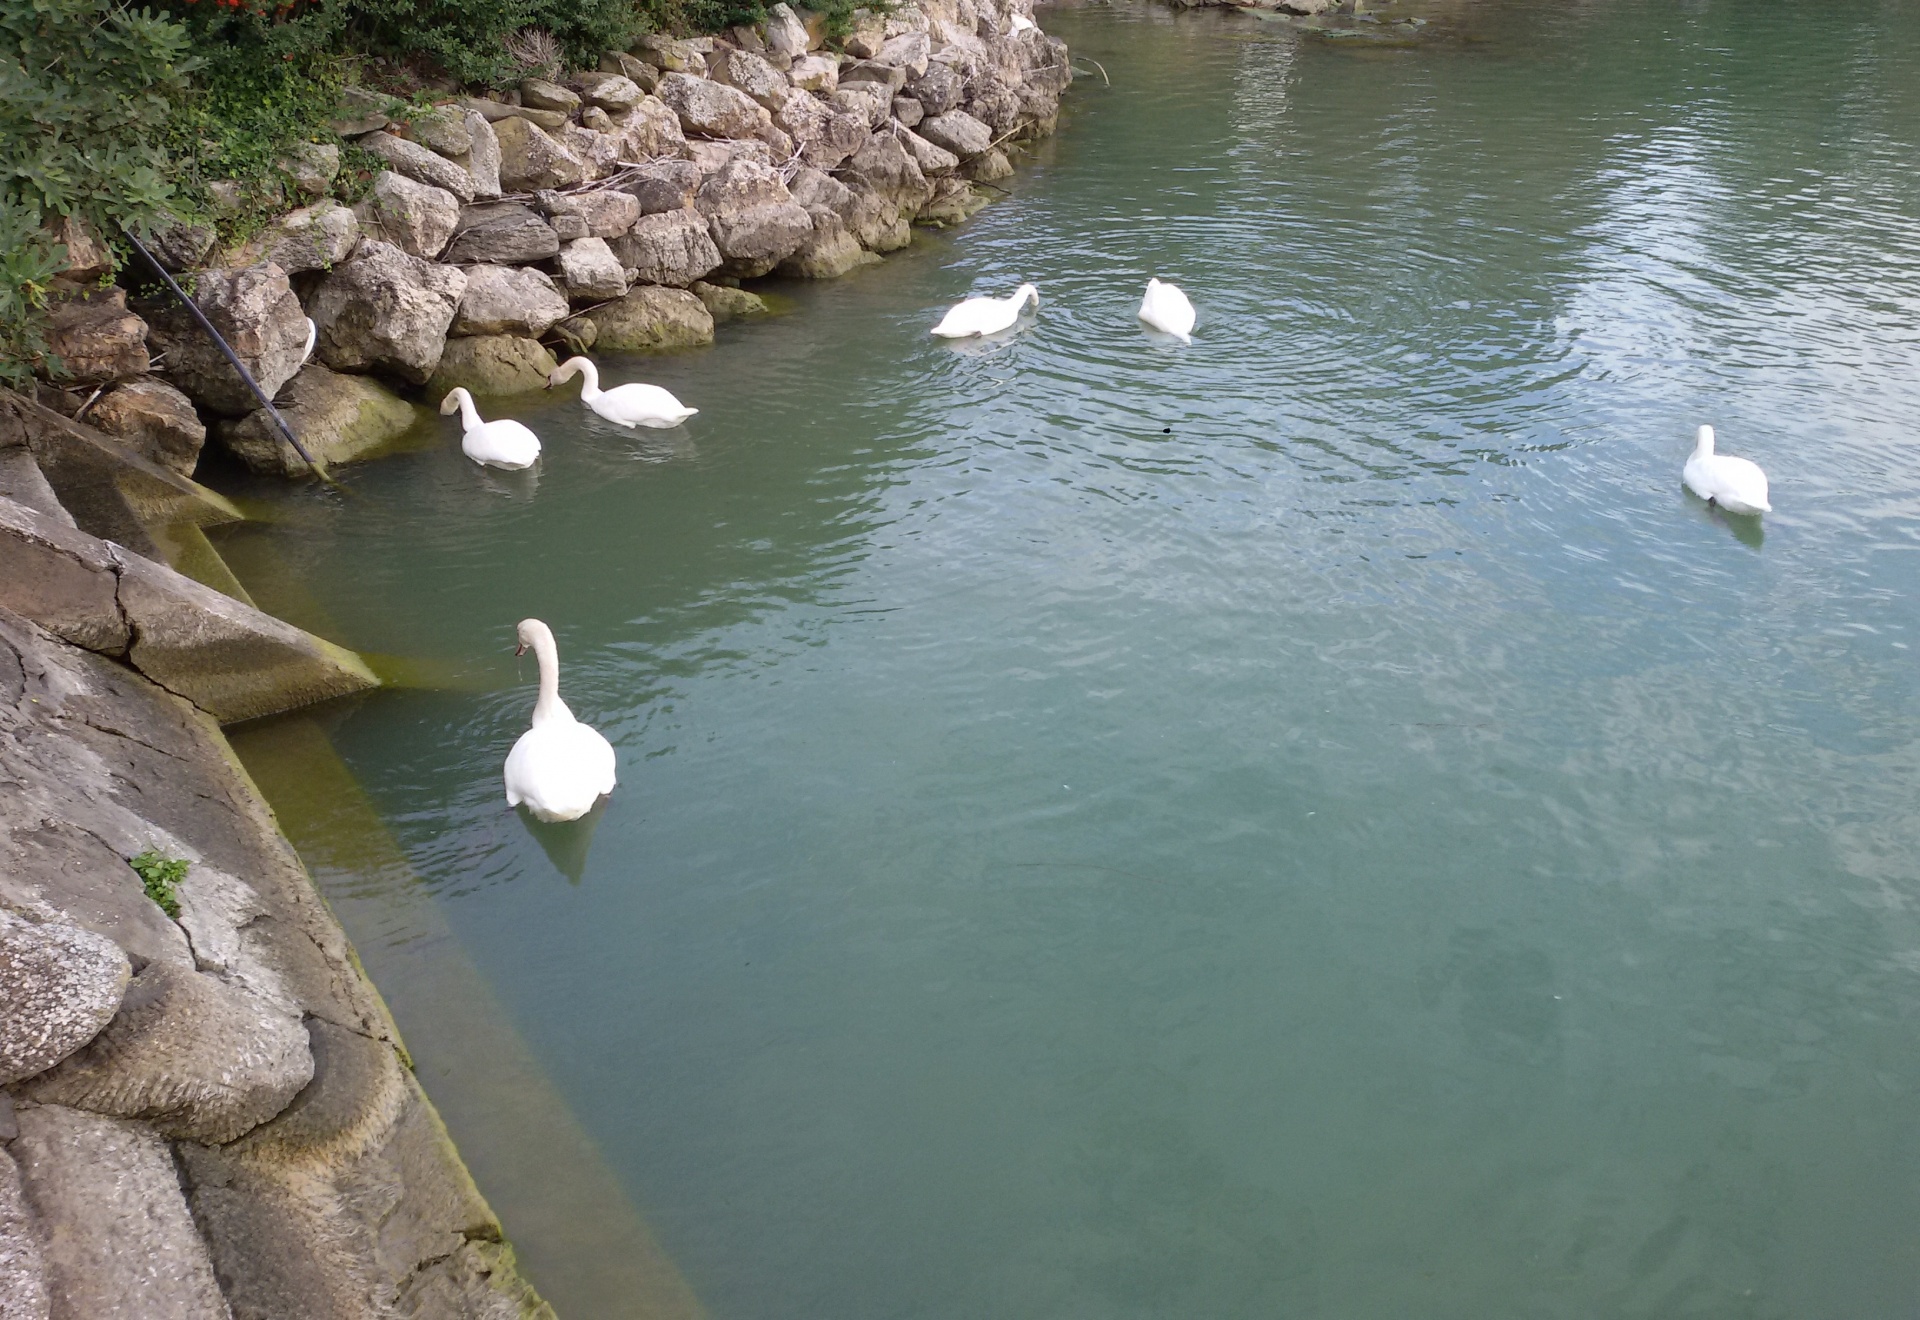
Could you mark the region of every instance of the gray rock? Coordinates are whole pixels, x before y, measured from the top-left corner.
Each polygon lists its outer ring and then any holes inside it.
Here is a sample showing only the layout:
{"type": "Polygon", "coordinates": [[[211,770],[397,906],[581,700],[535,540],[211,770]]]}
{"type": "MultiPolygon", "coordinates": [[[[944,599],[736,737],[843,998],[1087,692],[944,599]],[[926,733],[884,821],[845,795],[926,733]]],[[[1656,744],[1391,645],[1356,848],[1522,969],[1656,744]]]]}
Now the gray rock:
{"type": "Polygon", "coordinates": [[[949,64],[936,62],[929,65],[925,73],[908,84],[906,94],[920,103],[926,116],[938,116],[957,109],[963,102],[966,90],[965,79],[949,64]]]}
{"type": "Polygon", "coordinates": [[[599,132],[611,132],[614,128],[613,122],[607,111],[596,105],[589,105],[580,112],[579,121],[583,127],[599,132]]]}
{"type": "Polygon", "coordinates": [[[383,129],[388,125],[390,112],[397,107],[395,98],[356,87],[346,87],[341,93],[336,113],[328,125],[341,137],[353,138],[383,129]]]}
{"type": "Polygon", "coordinates": [[[1002,150],[995,148],[966,162],[962,172],[967,179],[977,182],[993,182],[1013,176],[1014,171],[1012,163],[1002,150]]]}
{"type": "Polygon", "coordinates": [[[271,262],[290,275],[307,271],[328,269],[349,257],[360,239],[361,227],[356,211],[328,199],[291,212],[279,218],[246,243],[228,264],[246,266],[271,262]]]}
{"type": "Polygon", "coordinates": [[[496,125],[508,119],[522,118],[547,131],[553,131],[569,121],[569,116],[567,112],[542,110],[527,106],[513,106],[486,98],[470,97],[462,100],[462,105],[496,125]]]}
{"type": "Polygon", "coordinates": [[[759,55],[744,51],[734,51],[719,63],[714,75],[716,79],[743,92],[770,112],[777,112],[793,93],[785,75],[759,55]]]}
{"type": "MultiPolygon", "coordinates": [[[[306,353],[307,320],[282,268],[269,263],[228,271],[202,271],[194,278],[193,299],[270,399],[298,370],[306,353]]],[[[183,309],[171,308],[155,319],[152,336],[156,348],[165,353],[165,376],[206,411],[225,416],[239,416],[259,406],[257,399],[183,309]]]]}
{"type": "Polygon", "coordinates": [[[100,384],[145,373],[149,364],[148,323],[127,308],[125,290],[115,287],[60,298],[49,307],[45,336],[49,352],[59,358],[73,384],[85,386],[100,384]]]}
{"type": "Polygon", "coordinates": [[[537,78],[527,78],[518,85],[523,105],[537,109],[569,113],[579,108],[582,102],[579,95],[568,89],[548,80],[537,78]]]}
{"type": "Polygon", "coordinates": [[[423,184],[388,169],[377,175],[370,193],[355,208],[359,223],[370,237],[394,245],[410,255],[430,260],[440,257],[460,223],[461,209],[458,199],[447,190],[423,184]]]}
{"type": "Polygon", "coordinates": [[[633,79],[620,72],[590,72],[580,75],[579,82],[586,101],[608,112],[619,112],[632,109],[646,94],[633,79]]]}
{"type": "Polygon", "coordinates": [[[380,131],[359,140],[358,145],[383,160],[392,169],[419,182],[442,188],[452,193],[464,204],[475,199],[473,179],[465,168],[416,143],[380,131]]]}
{"type": "Polygon", "coordinates": [[[295,190],[310,198],[326,196],[338,174],[341,158],[338,145],[307,142],[298,142],[291,147],[277,164],[295,190]]]}
{"type": "Polygon", "coordinates": [[[829,96],[838,87],[838,60],[823,56],[809,55],[794,61],[787,71],[788,80],[794,88],[829,96]]]}
{"type": "Polygon", "coordinates": [[[494,128],[500,152],[500,183],[505,192],[522,192],[570,186],[585,179],[585,164],[529,119],[514,117],[495,121],[494,128]]]}
{"type": "Polygon", "coordinates": [[[604,189],[577,194],[574,199],[576,212],[585,220],[589,237],[612,238],[629,231],[641,215],[640,203],[632,193],[613,189],[604,189]]]}
{"type": "Polygon", "coordinates": [[[891,133],[876,133],[848,162],[844,173],[849,179],[858,178],[874,193],[888,200],[902,216],[911,216],[933,196],[933,189],[902,143],[891,133]]]}
{"type": "Polygon", "coordinates": [[[865,115],[832,107],[811,96],[796,96],[791,98],[776,117],[776,124],[791,134],[805,163],[817,169],[833,169],[864,145],[868,135],[865,115]]]}
{"type": "Polygon", "coordinates": [[[229,1320],[230,1312],[188,1208],[167,1142],[141,1125],[57,1105],[45,1105],[19,1111],[21,1134],[10,1150],[18,1163],[27,1199],[43,1228],[42,1249],[52,1316],[91,1320],[229,1320]]]}
{"type": "Polygon", "coordinates": [[[919,127],[920,136],[961,158],[977,155],[991,149],[994,138],[993,131],[984,123],[963,111],[951,111],[927,119],[919,127]]]}
{"type": "Polygon", "coordinates": [[[845,218],[852,203],[853,193],[848,187],[818,168],[802,167],[788,184],[790,195],[796,203],[810,209],[819,206],[825,206],[845,218]]]}
{"type": "Polygon", "coordinates": [[[896,135],[912,156],[924,175],[930,178],[949,173],[958,168],[960,161],[956,155],[936,145],[908,129],[902,127],[897,130],[896,135]]]}
{"type": "Polygon", "coordinates": [[[915,32],[902,34],[888,39],[873,59],[878,63],[894,65],[904,70],[908,78],[919,78],[927,72],[931,46],[926,33],[915,32]]]}
{"type": "Polygon", "coordinates": [[[619,143],[622,161],[641,162],[661,157],[682,157],[688,148],[678,116],[657,97],[645,97],[630,110],[614,116],[613,132],[619,143]]]}
{"type": "Polygon", "coordinates": [[[863,121],[869,131],[883,128],[890,118],[892,95],[886,84],[867,81],[842,84],[830,98],[831,105],[863,121]]]}
{"type": "Polygon", "coordinates": [[[132,972],[127,957],[110,939],[58,921],[41,924],[19,919],[0,909],[0,1002],[8,1006],[0,1019],[0,1086],[30,1078],[58,1064],[92,1040],[117,1013],[132,972]]]}
{"type": "Polygon", "coordinates": [[[771,310],[761,297],[742,289],[699,281],[693,284],[689,291],[699,298],[717,324],[767,315],[771,310]]]}
{"type": "Polygon", "coordinates": [[[850,23],[850,30],[842,42],[843,49],[857,60],[871,58],[879,52],[886,39],[886,17],[863,7],[854,11],[850,23]]]}
{"type": "Polygon", "coordinates": [[[150,376],[126,381],[102,396],[86,416],[90,424],[120,440],[140,455],[183,476],[191,477],[206,437],[206,429],[186,395],[164,381],[150,376]]]}
{"type": "Polygon", "coordinates": [[[513,268],[491,265],[475,265],[466,268],[467,282],[451,327],[453,336],[527,335],[537,338],[568,315],[568,301],[545,272],[530,268],[513,268]]]}
{"type": "Polygon", "coordinates": [[[950,175],[934,180],[935,194],[919,211],[915,217],[915,223],[935,228],[947,228],[958,224],[988,204],[986,197],[973,189],[967,181],[957,176],[950,175]]]}
{"type": "Polygon", "coordinates": [[[695,207],[708,218],[711,234],[729,273],[746,279],[764,275],[802,246],[813,228],[808,213],[794,202],[779,174],[768,166],[736,159],[703,183],[695,199],[695,207]]]}
{"type": "Polygon", "coordinates": [[[713,341],[713,319],[701,300],[684,290],[648,286],[635,289],[623,298],[596,308],[575,319],[589,321],[594,327],[594,346],[604,351],[655,350],[695,346],[713,341]]]}
{"type": "Polygon", "coordinates": [[[778,265],[777,274],[792,278],[825,279],[840,277],[858,266],[879,260],[876,256],[864,250],[834,210],[824,206],[811,209],[812,230],[802,246],[778,265]]]}
{"type": "Polygon", "coordinates": [[[685,73],[700,77],[706,74],[705,56],[689,42],[655,32],[641,37],[634,51],[643,61],[667,73],[685,73]]]}
{"type": "Polygon", "coordinates": [[[619,169],[622,140],[615,135],[596,131],[582,125],[569,124],[556,131],[554,138],[571,155],[581,163],[583,180],[588,181],[608,177],[619,169]]]}
{"type": "Polygon", "coordinates": [[[574,212],[569,212],[548,217],[564,252],[566,245],[589,236],[589,228],[585,216],[574,212]]]}
{"type": "Polygon", "coordinates": [[[585,237],[566,245],[559,257],[560,277],[573,301],[602,301],[623,296],[627,291],[627,281],[622,262],[616,259],[605,238],[585,237]]]}
{"type": "Polygon", "coordinates": [[[317,357],[335,370],[386,372],[411,383],[424,384],[436,366],[467,279],[460,270],[420,260],[389,244],[368,240],[357,256],[327,276],[313,296],[310,311],[318,328],[317,357]]]}
{"type": "Polygon", "coordinates": [[[158,225],[146,241],[150,251],[165,269],[173,273],[199,268],[217,244],[217,235],[212,226],[185,222],[169,217],[158,225]]]}
{"type": "Polygon", "coordinates": [[[705,178],[717,173],[728,164],[737,159],[769,166],[773,163],[772,151],[767,144],[756,139],[740,140],[697,140],[690,143],[690,157],[705,178]]]}
{"type": "MultiPolygon", "coordinates": [[[[6,573],[0,575],[0,605],[35,622],[68,642],[108,655],[123,656],[130,639],[128,624],[118,605],[117,559],[107,545],[55,517],[10,500],[0,500],[0,546],[4,546],[6,573]]],[[[120,923],[143,935],[138,915],[122,911],[120,923]]],[[[126,889],[104,885],[104,891],[126,897],[126,889]]],[[[148,920],[160,912],[148,903],[148,920]]],[[[106,918],[94,921],[96,931],[106,918]]]]}
{"type": "Polygon", "coordinates": [[[561,242],[552,226],[528,208],[517,203],[501,203],[463,209],[459,230],[441,258],[448,263],[486,263],[516,265],[549,259],[558,255],[561,242]]]}
{"type": "Polygon", "coordinates": [[[628,233],[610,242],[616,259],[626,269],[633,270],[636,283],[685,287],[721,266],[722,257],[711,236],[707,218],[692,207],[646,215],[628,233]]]}
{"type": "Polygon", "coordinates": [[[769,58],[778,63],[790,64],[807,55],[811,45],[806,28],[791,7],[783,2],[770,7],[763,25],[764,39],[769,58]]]}
{"type": "Polygon", "coordinates": [[[620,74],[630,79],[645,93],[650,94],[661,72],[653,66],[626,52],[610,51],[603,55],[599,66],[601,72],[620,74]]]}
{"type": "Polygon", "coordinates": [[[473,180],[475,199],[480,200],[498,198],[502,192],[500,176],[501,156],[498,138],[489,120],[469,109],[465,115],[465,123],[472,146],[467,158],[467,169],[473,180]]]}
{"type": "Polygon", "coordinates": [[[924,105],[910,95],[903,95],[894,97],[892,104],[892,112],[894,120],[904,127],[910,129],[916,126],[925,116],[924,105]]]}
{"type": "Polygon", "coordinates": [[[551,353],[535,339],[511,335],[484,335],[450,340],[434,376],[425,388],[429,398],[442,398],[455,387],[462,387],[477,395],[497,395],[532,392],[543,389],[557,364],[551,353]]]}
{"type": "Polygon", "coordinates": [[[406,126],[407,137],[440,155],[451,158],[464,158],[472,151],[472,138],[465,121],[465,110],[451,105],[438,105],[413,118],[406,126]]]}
{"type": "Polygon", "coordinates": [[[1005,87],[992,86],[976,89],[966,104],[965,112],[988,129],[991,136],[1010,133],[1017,128],[1023,111],[1019,97],[1005,87]]]}
{"type": "Polygon", "coordinates": [[[39,1231],[26,1201],[20,1171],[4,1149],[5,1143],[17,1137],[17,1125],[12,1122],[10,1098],[0,1091],[0,1108],[7,1109],[7,1131],[0,1131],[0,1320],[50,1320],[50,1301],[39,1231]]]}
{"type": "MultiPolygon", "coordinates": [[[[340,464],[366,458],[385,450],[419,420],[421,411],[368,377],[336,373],[318,364],[307,364],[282,392],[276,406],[301,443],[323,463],[340,464]]],[[[307,464],[284,438],[263,409],[242,419],[221,423],[215,432],[220,443],[252,471],[273,476],[297,479],[309,475],[307,464]]]]}
{"type": "Polygon", "coordinates": [[[907,70],[898,65],[882,63],[877,60],[862,60],[842,68],[840,75],[840,88],[842,92],[855,83],[874,83],[882,87],[889,103],[893,94],[900,92],[907,80],[907,70]]]}
{"type": "Polygon", "coordinates": [[[733,87],[676,72],[663,76],[656,93],[660,100],[678,116],[684,133],[713,138],[743,138],[751,136],[762,126],[770,122],[768,112],[750,97],[733,87]]]}

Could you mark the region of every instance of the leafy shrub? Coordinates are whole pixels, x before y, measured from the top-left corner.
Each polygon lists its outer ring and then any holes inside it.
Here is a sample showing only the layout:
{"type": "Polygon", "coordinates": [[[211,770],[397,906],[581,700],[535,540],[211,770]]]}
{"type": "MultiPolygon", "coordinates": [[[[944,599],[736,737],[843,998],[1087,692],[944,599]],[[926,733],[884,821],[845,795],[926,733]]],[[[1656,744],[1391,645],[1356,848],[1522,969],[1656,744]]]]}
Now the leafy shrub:
{"type": "Polygon", "coordinates": [[[187,860],[167,858],[156,850],[150,849],[130,860],[129,864],[140,878],[146,895],[162,908],[169,917],[177,918],[180,912],[176,888],[187,876],[190,864],[187,860]]]}

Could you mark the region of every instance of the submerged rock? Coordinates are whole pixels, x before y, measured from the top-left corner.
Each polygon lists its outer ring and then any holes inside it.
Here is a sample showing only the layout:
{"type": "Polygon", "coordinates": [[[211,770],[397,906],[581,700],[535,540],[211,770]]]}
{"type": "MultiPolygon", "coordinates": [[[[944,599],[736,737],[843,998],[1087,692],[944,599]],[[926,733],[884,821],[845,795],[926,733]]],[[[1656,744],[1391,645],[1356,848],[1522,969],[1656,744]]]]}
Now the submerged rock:
{"type": "Polygon", "coordinates": [[[768,315],[771,310],[763,299],[757,295],[738,288],[698,281],[691,286],[689,291],[699,298],[717,324],[735,320],[768,315]]]}
{"type": "Polygon", "coordinates": [[[595,329],[589,344],[603,351],[681,348],[711,343],[714,336],[713,318],[699,298],[681,289],[642,286],[618,300],[596,308],[575,319],[589,321],[595,329]]]}
{"type": "MultiPolygon", "coordinates": [[[[408,430],[422,414],[413,405],[367,377],[337,373],[317,364],[308,364],[285,389],[275,405],[299,439],[315,457],[330,465],[362,459],[383,449],[408,430]]],[[[311,475],[307,464],[279,432],[264,409],[216,428],[217,441],[251,470],[268,475],[296,478],[311,475]]]]}
{"type": "Polygon", "coordinates": [[[441,399],[453,388],[462,387],[477,395],[501,395],[542,390],[557,364],[551,353],[535,339],[506,334],[464,337],[450,340],[426,391],[429,398],[441,399]]]}

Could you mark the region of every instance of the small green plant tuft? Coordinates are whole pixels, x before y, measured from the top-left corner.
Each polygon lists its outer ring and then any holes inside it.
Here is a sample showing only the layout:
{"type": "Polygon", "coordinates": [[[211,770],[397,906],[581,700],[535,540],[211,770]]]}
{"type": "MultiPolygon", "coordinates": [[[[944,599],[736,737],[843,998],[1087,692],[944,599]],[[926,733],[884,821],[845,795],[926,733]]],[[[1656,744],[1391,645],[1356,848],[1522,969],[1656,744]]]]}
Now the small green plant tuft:
{"type": "Polygon", "coordinates": [[[156,850],[150,849],[130,860],[129,865],[140,876],[145,894],[163,909],[169,917],[177,918],[180,912],[176,887],[186,878],[190,864],[186,859],[167,858],[156,850]]]}

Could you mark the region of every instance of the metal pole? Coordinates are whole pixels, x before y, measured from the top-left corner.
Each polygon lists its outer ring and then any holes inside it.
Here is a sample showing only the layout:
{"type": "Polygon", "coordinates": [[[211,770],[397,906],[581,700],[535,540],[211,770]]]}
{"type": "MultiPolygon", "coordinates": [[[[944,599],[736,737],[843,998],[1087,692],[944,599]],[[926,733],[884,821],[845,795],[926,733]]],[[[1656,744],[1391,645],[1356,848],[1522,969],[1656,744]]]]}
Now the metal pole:
{"type": "Polygon", "coordinates": [[[269,416],[278,430],[320,479],[337,486],[323,464],[309,453],[257,382],[195,302],[187,296],[171,275],[132,232],[123,228],[123,234],[185,307],[200,327],[216,346],[269,416]]]}

